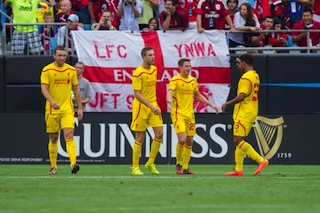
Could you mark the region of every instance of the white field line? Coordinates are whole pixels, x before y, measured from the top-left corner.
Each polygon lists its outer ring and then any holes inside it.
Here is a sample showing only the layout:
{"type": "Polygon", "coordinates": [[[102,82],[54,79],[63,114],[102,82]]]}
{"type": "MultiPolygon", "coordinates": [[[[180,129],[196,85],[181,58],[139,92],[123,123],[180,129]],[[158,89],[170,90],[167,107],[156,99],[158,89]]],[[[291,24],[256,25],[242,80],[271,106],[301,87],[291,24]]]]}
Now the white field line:
{"type": "MultiPolygon", "coordinates": [[[[129,176],[103,176],[105,175],[99,176],[89,176],[73,175],[68,176],[62,175],[64,176],[59,176],[59,174],[55,175],[37,176],[26,176],[28,177],[20,176],[2,176],[1,179],[64,179],[68,178],[75,179],[180,179],[184,178],[205,179],[218,179],[239,178],[259,178],[259,176],[254,177],[254,176],[249,175],[240,177],[227,177],[222,175],[220,176],[210,176],[188,175],[167,176],[155,175],[132,176],[128,175],[129,176]]],[[[277,176],[264,176],[260,176],[264,178],[266,177],[270,178],[291,179],[313,179],[317,177],[315,176],[306,177],[292,176],[287,176],[283,177],[277,176]]]]}

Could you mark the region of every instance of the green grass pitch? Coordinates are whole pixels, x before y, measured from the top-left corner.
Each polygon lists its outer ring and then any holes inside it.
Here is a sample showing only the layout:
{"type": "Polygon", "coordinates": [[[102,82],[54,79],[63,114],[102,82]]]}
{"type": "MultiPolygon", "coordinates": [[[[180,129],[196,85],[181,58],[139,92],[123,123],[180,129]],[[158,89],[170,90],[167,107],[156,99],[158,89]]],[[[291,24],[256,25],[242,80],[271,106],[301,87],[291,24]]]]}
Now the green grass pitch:
{"type": "Polygon", "coordinates": [[[224,172],[232,170],[233,165],[191,165],[191,169],[197,172],[197,175],[175,175],[175,165],[157,165],[161,175],[153,175],[141,165],[141,169],[146,175],[137,177],[131,175],[130,165],[82,165],[78,175],[71,175],[69,165],[59,165],[57,175],[48,175],[49,165],[0,165],[0,213],[47,213],[51,212],[64,213],[82,212],[87,213],[99,213],[103,212],[118,213],[126,212],[139,213],[176,213],[181,212],[210,213],[246,212],[261,213],[265,212],[272,213],[320,213],[320,166],[270,165],[258,176],[251,176],[256,167],[252,165],[245,165],[245,177],[223,177],[224,172]]]}

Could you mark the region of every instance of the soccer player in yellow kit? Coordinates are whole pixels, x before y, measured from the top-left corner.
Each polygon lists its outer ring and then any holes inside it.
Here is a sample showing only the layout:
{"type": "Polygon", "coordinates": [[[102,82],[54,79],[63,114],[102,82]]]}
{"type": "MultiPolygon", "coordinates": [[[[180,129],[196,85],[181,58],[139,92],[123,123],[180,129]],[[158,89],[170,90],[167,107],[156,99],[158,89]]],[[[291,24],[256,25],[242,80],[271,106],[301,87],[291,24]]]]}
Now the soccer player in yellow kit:
{"type": "Polygon", "coordinates": [[[135,69],[132,75],[132,84],[134,92],[134,98],[132,106],[132,117],[131,130],[135,132],[135,139],[132,152],[132,175],[141,175],[145,174],[139,169],[139,162],[143,143],[146,132],[148,126],[153,128],[155,136],[152,142],[148,161],[145,165],[145,168],[149,170],[154,174],[160,174],[154,163],[156,157],[159,151],[162,142],[163,130],[163,122],[161,112],[157,102],[156,92],[157,70],[156,66],[153,65],[155,60],[155,54],[152,47],[144,47],[141,51],[141,56],[143,60],[143,64],[135,69]]]}
{"type": "Polygon", "coordinates": [[[244,140],[248,135],[252,126],[255,121],[258,114],[258,96],[260,81],[259,76],[253,68],[253,64],[254,60],[252,55],[248,54],[244,54],[236,59],[238,69],[240,70],[242,75],[238,83],[237,96],[233,99],[228,101],[221,106],[223,112],[228,106],[234,105],[233,116],[234,124],[233,128],[234,142],[236,146],[235,155],[235,166],[234,171],[228,172],[224,174],[227,176],[244,176],[243,166],[244,160],[244,155],[246,155],[258,163],[258,167],[253,174],[254,176],[258,174],[269,164],[268,160],[259,155],[249,143],[244,140]]]}
{"type": "Polygon", "coordinates": [[[58,134],[61,129],[63,129],[67,152],[69,156],[72,174],[76,174],[80,168],[76,163],[76,147],[74,139],[74,109],[70,91],[72,89],[78,104],[78,120],[80,121],[83,116],[83,110],[82,108],[80,91],[78,86],[77,73],[75,68],[65,63],[67,55],[65,47],[61,46],[57,46],[53,54],[55,61],[44,67],[41,74],[41,92],[46,99],[45,110],[46,131],[49,135],[49,140],[48,149],[51,167],[49,174],[57,174],[58,138],[58,134]]]}
{"type": "Polygon", "coordinates": [[[217,112],[218,112],[218,108],[204,97],[198,90],[198,83],[196,79],[190,75],[191,67],[191,63],[190,59],[185,58],[178,60],[178,64],[180,71],[180,73],[171,78],[166,98],[168,107],[171,111],[171,119],[178,138],[178,142],[176,146],[176,174],[197,174],[189,169],[189,164],[191,156],[193,142],[193,138],[196,134],[196,125],[193,104],[194,97],[198,99],[201,102],[209,106],[217,112]]]}

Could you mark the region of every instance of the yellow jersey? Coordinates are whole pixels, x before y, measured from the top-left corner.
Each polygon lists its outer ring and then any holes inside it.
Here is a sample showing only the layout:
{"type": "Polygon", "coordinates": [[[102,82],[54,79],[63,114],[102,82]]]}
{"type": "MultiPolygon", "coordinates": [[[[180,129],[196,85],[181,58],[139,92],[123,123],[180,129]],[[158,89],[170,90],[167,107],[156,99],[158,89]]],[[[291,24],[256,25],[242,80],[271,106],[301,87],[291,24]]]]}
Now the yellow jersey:
{"type": "MultiPolygon", "coordinates": [[[[153,65],[150,65],[152,66],[148,69],[147,69],[141,66],[137,67],[134,71],[132,75],[132,84],[133,90],[138,91],[140,91],[142,96],[148,101],[151,103],[157,103],[156,92],[157,71],[157,67],[153,65]]],[[[139,101],[135,98],[133,102],[133,106],[141,102],[139,101]]]]}
{"type": "Polygon", "coordinates": [[[198,84],[197,80],[193,77],[189,75],[186,79],[179,74],[171,78],[168,89],[173,91],[173,97],[171,107],[171,114],[172,116],[188,118],[192,118],[194,115],[194,106],[193,108],[194,93],[198,91],[198,84]]]}
{"type": "Polygon", "coordinates": [[[238,83],[238,87],[237,92],[238,95],[242,93],[246,95],[245,99],[242,102],[238,103],[234,106],[233,117],[234,120],[241,120],[249,122],[254,122],[258,114],[258,96],[260,81],[259,76],[256,72],[255,70],[250,70],[248,71],[242,75],[238,83]]]}
{"type": "Polygon", "coordinates": [[[41,75],[41,84],[45,84],[48,85],[48,90],[53,100],[57,102],[60,108],[56,109],[52,108],[50,103],[47,99],[45,107],[46,113],[55,114],[73,113],[74,111],[71,95],[72,86],[78,85],[77,74],[75,68],[70,65],[65,63],[62,67],[58,67],[52,63],[43,68],[41,75]]]}

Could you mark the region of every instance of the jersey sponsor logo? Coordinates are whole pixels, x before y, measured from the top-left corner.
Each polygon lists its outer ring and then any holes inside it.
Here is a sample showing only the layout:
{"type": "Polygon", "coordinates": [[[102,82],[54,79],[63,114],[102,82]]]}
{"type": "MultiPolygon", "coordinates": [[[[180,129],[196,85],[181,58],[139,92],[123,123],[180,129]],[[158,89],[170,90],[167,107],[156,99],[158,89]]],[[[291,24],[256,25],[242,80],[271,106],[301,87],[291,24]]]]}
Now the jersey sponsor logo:
{"type": "Polygon", "coordinates": [[[53,84],[69,84],[70,83],[70,79],[54,79],[55,83],[53,84]]]}

